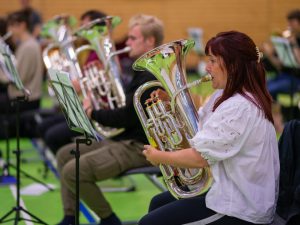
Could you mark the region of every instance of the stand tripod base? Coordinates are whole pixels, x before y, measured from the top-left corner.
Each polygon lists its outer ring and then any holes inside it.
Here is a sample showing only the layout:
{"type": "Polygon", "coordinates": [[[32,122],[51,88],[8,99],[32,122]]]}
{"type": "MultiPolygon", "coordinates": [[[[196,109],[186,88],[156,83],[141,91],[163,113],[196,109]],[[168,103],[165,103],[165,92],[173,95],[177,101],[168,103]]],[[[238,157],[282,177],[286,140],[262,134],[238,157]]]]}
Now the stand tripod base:
{"type": "Polygon", "coordinates": [[[1,176],[0,177],[0,186],[3,185],[7,185],[16,184],[16,178],[13,176],[9,175],[3,176],[5,175],[1,176]]]}
{"type": "Polygon", "coordinates": [[[15,207],[6,214],[1,218],[0,219],[0,223],[5,223],[10,221],[14,221],[14,225],[18,224],[19,221],[23,220],[30,221],[36,223],[43,224],[47,225],[47,223],[46,223],[34,215],[23,208],[24,207],[18,206],[20,207],[15,207]],[[20,215],[21,210],[22,211],[27,214],[32,218],[35,220],[31,220],[24,218],[23,219],[20,215]],[[13,213],[15,212],[16,214],[15,218],[4,220],[13,213]]]}

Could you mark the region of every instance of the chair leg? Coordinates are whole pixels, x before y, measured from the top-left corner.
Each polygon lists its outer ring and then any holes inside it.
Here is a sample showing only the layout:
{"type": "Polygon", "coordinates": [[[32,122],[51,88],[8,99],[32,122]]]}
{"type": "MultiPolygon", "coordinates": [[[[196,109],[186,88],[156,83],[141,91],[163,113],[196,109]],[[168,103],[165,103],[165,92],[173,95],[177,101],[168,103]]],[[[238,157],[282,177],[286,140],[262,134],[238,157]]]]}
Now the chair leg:
{"type": "Polygon", "coordinates": [[[160,190],[163,192],[168,190],[167,189],[165,186],[165,185],[162,184],[157,176],[158,175],[153,175],[145,174],[145,175],[151,182],[152,183],[160,190]]]}
{"type": "Polygon", "coordinates": [[[129,181],[130,184],[126,186],[124,185],[125,186],[115,187],[101,187],[101,190],[104,192],[131,192],[136,190],[136,184],[134,180],[131,176],[123,176],[121,177],[116,178],[119,179],[124,179],[126,177],[129,181]]]}

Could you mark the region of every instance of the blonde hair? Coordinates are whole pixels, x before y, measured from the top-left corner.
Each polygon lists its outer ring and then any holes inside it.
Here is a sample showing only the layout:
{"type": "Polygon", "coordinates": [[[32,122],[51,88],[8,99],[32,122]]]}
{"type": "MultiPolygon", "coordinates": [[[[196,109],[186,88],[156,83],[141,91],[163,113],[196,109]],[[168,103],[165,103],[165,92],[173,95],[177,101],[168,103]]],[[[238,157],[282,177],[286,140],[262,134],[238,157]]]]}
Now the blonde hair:
{"type": "Polygon", "coordinates": [[[157,17],[149,15],[141,14],[139,14],[132,17],[129,22],[129,29],[133,28],[135,26],[140,26],[141,32],[144,38],[147,38],[153,36],[155,39],[155,47],[156,47],[162,44],[164,37],[164,27],[162,21],[157,18],[157,17]]]}

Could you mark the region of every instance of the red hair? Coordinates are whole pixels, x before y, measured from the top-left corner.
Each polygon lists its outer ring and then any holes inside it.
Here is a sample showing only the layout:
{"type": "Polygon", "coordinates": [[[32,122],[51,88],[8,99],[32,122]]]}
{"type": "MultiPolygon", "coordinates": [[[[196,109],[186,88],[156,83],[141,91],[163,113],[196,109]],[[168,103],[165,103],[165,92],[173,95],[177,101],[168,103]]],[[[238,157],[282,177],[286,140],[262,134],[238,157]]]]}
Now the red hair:
{"type": "Polygon", "coordinates": [[[262,63],[259,62],[259,57],[256,50],[256,46],[250,37],[243,33],[235,31],[231,31],[227,32],[221,32],[207,42],[205,49],[206,54],[210,52],[217,57],[221,57],[223,59],[224,65],[228,75],[227,79],[227,83],[222,95],[214,104],[213,111],[224,101],[237,93],[243,96],[254,104],[263,112],[265,116],[270,122],[274,123],[271,110],[272,98],[267,89],[266,84],[266,77],[264,68],[262,63]],[[245,93],[248,92],[255,98],[253,99],[245,93]]]}

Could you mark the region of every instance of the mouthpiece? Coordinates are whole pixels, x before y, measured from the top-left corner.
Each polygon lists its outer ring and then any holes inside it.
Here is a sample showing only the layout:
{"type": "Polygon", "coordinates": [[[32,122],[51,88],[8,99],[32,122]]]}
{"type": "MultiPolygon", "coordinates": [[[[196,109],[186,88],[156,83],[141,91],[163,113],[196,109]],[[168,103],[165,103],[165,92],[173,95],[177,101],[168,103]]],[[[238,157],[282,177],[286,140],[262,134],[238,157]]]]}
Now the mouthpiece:
{"type": "Polygon", "coordinates": [[[124,48],[123,50],[124,52],[128,52],[132,49],[128,46],[124,48]]]}
{"type": "Polygon", "coordinates": [[[212,76],[209,74],[206,75],[201,78],[201,82],[205,82],[210,81],[212,80],[212,76]]]}
{"type": "Polygon", "coordinates": [[[124,48],[111,53],[109,56],[109,58],[112,58],[113,56],[122,54],[130,51],[132,49],[128,46],[124,48]]]}

